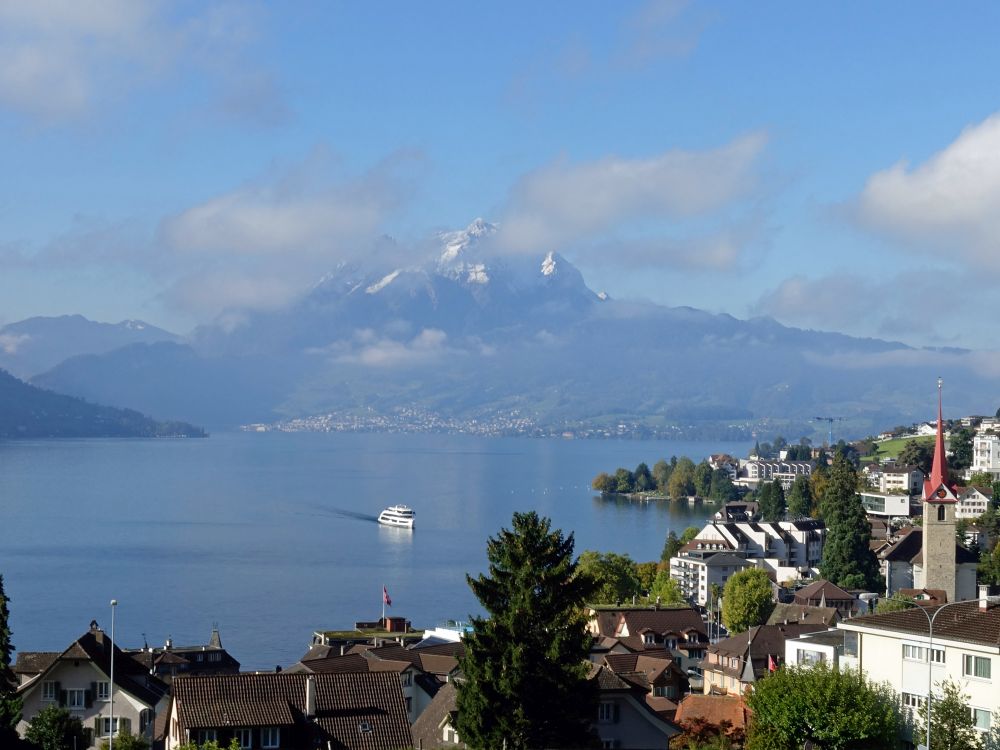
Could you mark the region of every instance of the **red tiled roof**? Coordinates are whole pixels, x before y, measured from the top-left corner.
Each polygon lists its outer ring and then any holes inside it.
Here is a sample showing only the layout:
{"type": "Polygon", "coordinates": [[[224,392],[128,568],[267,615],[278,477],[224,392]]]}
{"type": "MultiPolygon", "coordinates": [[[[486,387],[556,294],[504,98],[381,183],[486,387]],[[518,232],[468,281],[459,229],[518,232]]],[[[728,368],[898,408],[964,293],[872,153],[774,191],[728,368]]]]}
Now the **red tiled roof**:
{"type": "Polygon", "coordinates": [[[725,696],[690,694],[682,699],[678,705],[674,720],[678,724],[683,725],[699,719],[710,726],[720,726],[723,721],[728,722],[735,729],[743,730],[746,725],[747,710],[740,696],[725,696]]]}

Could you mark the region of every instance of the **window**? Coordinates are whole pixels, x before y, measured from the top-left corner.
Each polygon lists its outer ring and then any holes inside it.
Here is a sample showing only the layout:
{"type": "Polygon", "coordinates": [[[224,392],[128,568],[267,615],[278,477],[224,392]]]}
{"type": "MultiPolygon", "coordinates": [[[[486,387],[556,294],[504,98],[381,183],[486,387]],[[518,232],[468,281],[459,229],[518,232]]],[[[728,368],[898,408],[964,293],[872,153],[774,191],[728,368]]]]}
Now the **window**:
{"type": "Polygon", "coordinates": [[[117,734],[118,732],[118,724],[119,718],[115,717],[113,725],[110,717],[102,717],[101,731],[103,736],[106,736],[112,733],[117,734]]]}
{"type": "Polygon", "coordinates": [[[411,673],[407,672],[403,672],[401,675],[401,683],[402,687],[407,687],[411,686],[412,678],[411,673]]]}
{"type": "Polygon", "coordinates": [[[234,735],[238,742],[239,746],[242,750],[247,750],[252,747],[252,730],[249,728],[240,728],[235,730],[235,734],[234,735]]]}
{"type": "Polygon", "coordinates": [[[987,710],[976,708],[972,708],[971,710],[976,730],[989,731],[991,726],[991,712],[987,710]]]}
{"type": "Polygon", "coordinates": [[[939,504],[937,512],[937,521],[945,521],[945,507],[939,504]]]}
{"type": "Polygon", "coordinates": [[[904,708],[911,711],[924,705],[925,700],[924,696],[903,692],[901,695],[901,703],[904,708]]]}
{"type": "Polygon", "coordinates": [[[930,658],[932,663],[945,664],[945,651],[942,649],[930,649],[930,658]]]}
{"type": "Polygon", "coordinates": [[[80,709],[85,707],[86,697],[86,691],[81,689],[72,689],[67,691],[67,707],[71,709],[80,709]]]}
{"type": "Polygon", "coordinates": [[[599,704],[598,717],[599,723],[610,723],[614,721],[614,704],[610,702],[602,702],[599,704]]]}
{"type": "Polygon", "coordinates": [[[222,659],[222,653],[217,651],[208,653],[208,660],[212,662],[220,662],[222,659]]]}
{"type": "Polygon", "coordinates": [[[278,748],[280,744],[280,728],[276,727],[266,727],[261,729],[261,747],[267,749],[278,748]]]}
{"type": "Polygon", "coordinates": [[[197,744],[201,745],[209,742],[213,742],[217,740],[217,734],[215,729],[201,729],[196,732],[197,744]]]}
{"type": "Polygon", "coordinates": [[[989,657],[983,657],[966,654],[963,658],[963,675],[983,679],[991,679],[991,661],[989,657]]]}
{"type": "Polygon", "coordinates": [[[844,632],[844,655],[857,656],[858,654],[858,634],[851,632],[844,632]]]}
{"type": "Polygon", "coordinates": [[[800,665],[807,665],[812,666],[823,663],[825,660],[825,655],[821,652],[813,650],[799,649],[797,651],[797,663],[800,665]]]}
{"type": "Polygon", "coordinates": [[[108,681],[97,682],[97,700],[109,700],[110,694],[110,685],[108,681]]]}
{"type": "Polygon", "coordinates": [[[655,643],[655,638],[654,634],[650,633],[646,633],[644,636],[644,645],[651,645],[655,643]]]}
{"type": "Polygon", "coordinates": [[[42,701],[53,701],[57,699],[57,683],[54,681],[46,681],[42,683],[42,701]]]}

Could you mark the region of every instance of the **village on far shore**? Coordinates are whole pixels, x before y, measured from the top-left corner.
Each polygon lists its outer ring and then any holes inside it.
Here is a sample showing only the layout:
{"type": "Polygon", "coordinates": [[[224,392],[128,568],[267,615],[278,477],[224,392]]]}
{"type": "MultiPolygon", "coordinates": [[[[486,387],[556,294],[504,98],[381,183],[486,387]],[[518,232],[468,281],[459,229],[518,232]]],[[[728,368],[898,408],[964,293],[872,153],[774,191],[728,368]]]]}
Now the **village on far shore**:
{"type": "MultiPolygon", "coordinates": [[[[683,459],[630,473],[625,491],[653,495],[659,479],[663,497],[699,484],[705,495],[725,493],[707,524],[669,542],[658,570],[671,581],[669,601],[647,590],[644,599],[592,602],[585,617],[590,641],[588,677],[599,698],[591,729],[604,748],[700,747],[698,738],[712,737],[730,747],[742,746],[751,713],[746,700],[755,686],[785,668],[850,668],[892,688],[901,718],[900,741],[910,748],[921,742],[916,715],[926,701],[928,680],[961,682],[973,728],[982,736],[996,728],[1000,694],[1000,602],[989,594],[1000,573],[992,561],[999,526],[993,493],[1000,478],[1000,418],[970,418],[953,422],[949,440],[939,408],[939,422],[914,430],[926,440],[878,458],[877,441],[898,440],[898,434],[832,447],[758,445],[746,460],[716,454],[705,459],[706,471],[683,459]],[[832,581],[822,576],[833,568],[831,546],[850,514],[823,512],[815,500],[838,471],[850,471],[849,495],[860,497],[865,534],[856,534],[873,566],[867,575],[860,566],[832,581]],[[749,570],[767,585],[757,614],[737,623],[732,607],[746,595],[738,589],[749,570]],[[944,607],[954,615],[930,623],[944,607]],[[992,681],[992,663],[998,663],[998,683],[992,681]]],[[[457,695],[463,681],[462,658],[473,626],[452,620],[424,630],[383,611],[383,616],[343,631],[315,631],[298,662],[265,672],[241,672],[239,660],[225,648],[217,628],[203,644],[125,647],[93,620],[76,640],[47,652],[18,652],[13,669],[23,714],[18,730],[25,735],[38,715],[59,708],[80,722],[84,748],[136,740],[156,750],[197,747],[284,750],[466,747],[457,729],[457,695]]]]}

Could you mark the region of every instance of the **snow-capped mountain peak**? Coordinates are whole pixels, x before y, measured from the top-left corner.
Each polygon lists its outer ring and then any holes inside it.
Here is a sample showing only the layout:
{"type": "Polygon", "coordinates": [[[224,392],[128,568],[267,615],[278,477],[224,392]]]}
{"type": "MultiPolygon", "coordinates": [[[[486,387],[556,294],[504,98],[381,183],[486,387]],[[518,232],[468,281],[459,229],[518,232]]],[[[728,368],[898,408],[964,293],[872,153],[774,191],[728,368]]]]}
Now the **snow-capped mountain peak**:
{"type": "Polygon", "coordinates": [[[541,266],[541,273],[545,276],[551,276],[557,272],[557,262],[554,253],[550,251],[543,260],[541,266]]]}
{"type": "Polygon", "coordinates": [[[481,218],[476,218],[466,229],[449,232],[443,232],[438,235],[444,247],[439,259],[439,267],[446,267],[456,262],[465,251],[477,244],[480,239],[495,234],[498,228],[496,224],[488,222],[481,218]]]}

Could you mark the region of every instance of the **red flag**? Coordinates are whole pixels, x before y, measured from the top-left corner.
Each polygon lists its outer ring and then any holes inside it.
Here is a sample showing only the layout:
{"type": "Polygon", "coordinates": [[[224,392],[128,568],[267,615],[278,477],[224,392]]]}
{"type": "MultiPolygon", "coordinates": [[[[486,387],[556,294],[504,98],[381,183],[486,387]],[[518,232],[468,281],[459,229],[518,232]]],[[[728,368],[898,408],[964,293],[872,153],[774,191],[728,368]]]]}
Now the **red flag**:
{"type": "Polygon", "coordinates": [[[776,672],[778,667],[776,661],[772,655],[769,655],[768,660],[768,672],[776,672]]]}
{"type": "Polygon", "coordinates": [[[388,593],[385,585],[383,585],[383,600],[385,605],[391,606],[391,600],[388,593]]]}

